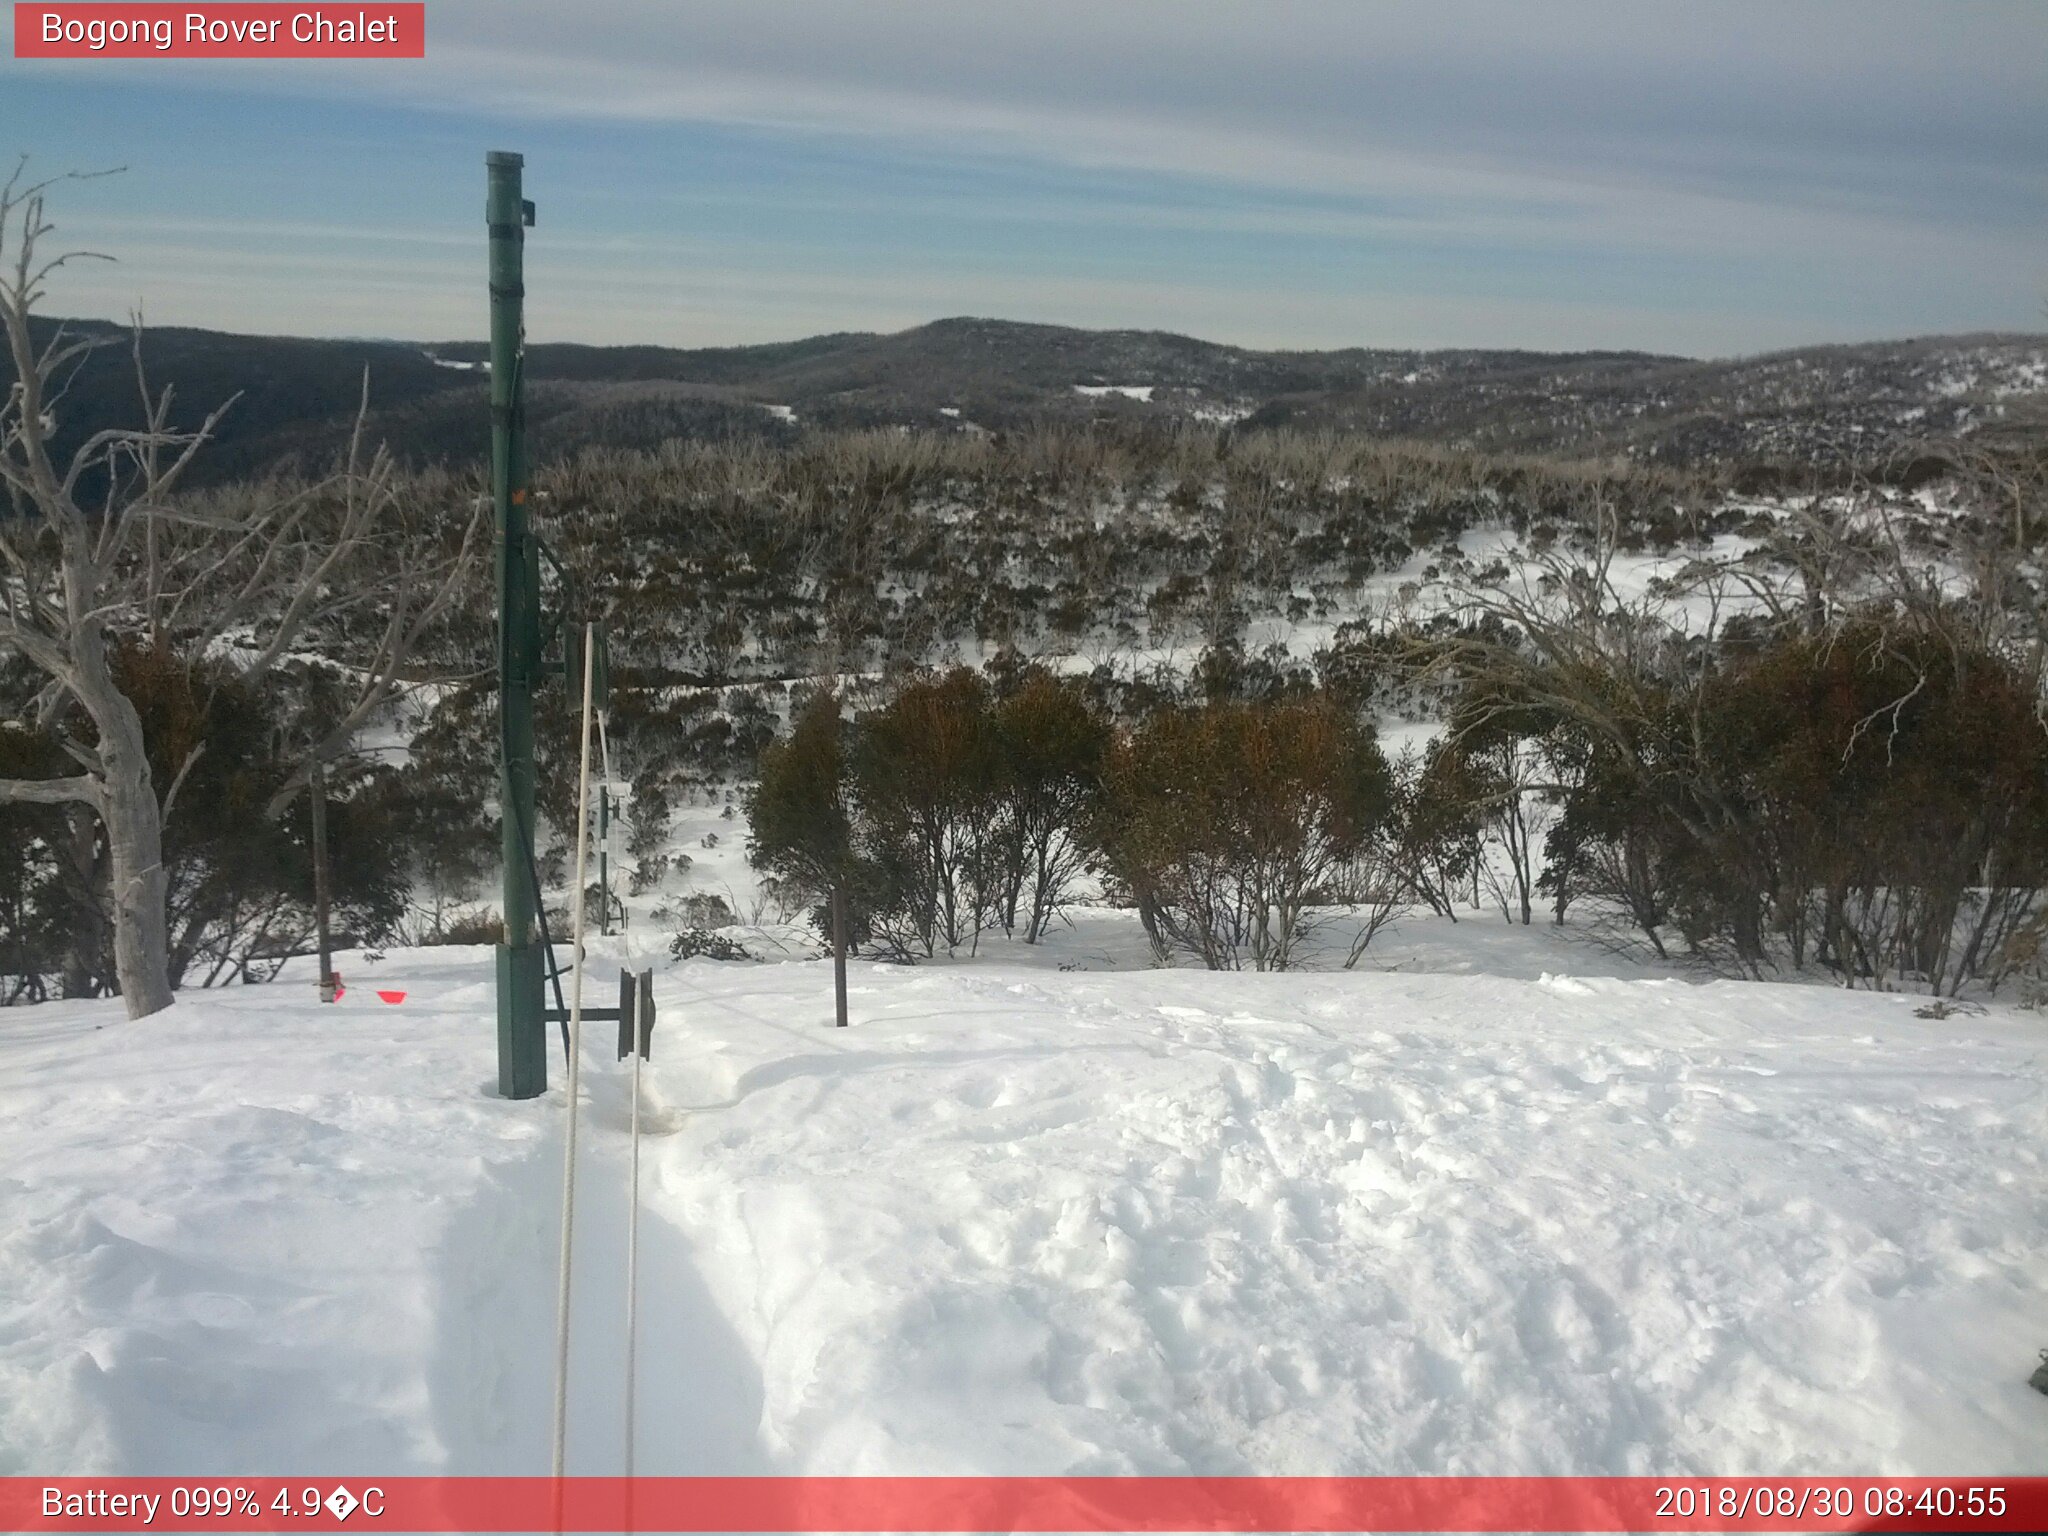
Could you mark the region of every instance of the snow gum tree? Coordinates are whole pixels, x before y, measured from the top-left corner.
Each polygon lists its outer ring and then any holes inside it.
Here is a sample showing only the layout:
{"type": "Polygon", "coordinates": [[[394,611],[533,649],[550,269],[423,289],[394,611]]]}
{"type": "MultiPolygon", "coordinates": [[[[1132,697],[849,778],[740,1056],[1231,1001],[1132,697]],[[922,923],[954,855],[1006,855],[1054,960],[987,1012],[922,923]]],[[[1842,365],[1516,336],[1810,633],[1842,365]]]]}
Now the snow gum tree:
{"type": "Polygon", "coordinates": [[[991,833],[998,916],[1006,932],[1014,933],[1021,924],[1026,943],[1037,943],[1056,914],[1070,886],[1085,867],[1088,853],[1080,834],[1100,795],[1102,769],[1109,742],[1109,729],[1076,684],[1036,668],[993,706],[993,718],[1002,760],[998,791],[1001,809],[991,833]]]}
{"type": "Polygon", "coordinates": [[[1002,812],[1003,745],[991,714],[988,685],[978,673],[957,667],[944,674],[910,678],[887,705],[862,717],[850,765],[862,842],[885,896],[875,914],[897,920],[898,939],[929,957],[975,943],[994,918],[993,831],[1002,812]]]}
{"type": "Polygon", "coordinates": [[[820,690],[797,712],[789,738],[770,744],[761,754],[758,782],[748,806],[751,835],[748,852],[751,863],[827,897],[835,968],[836,1017],[839,1027],[847,1023],[845,971],[848,939],[847,888],[856,877],[857,867],[843,785],[842,723],[838,698],[830,690],[820,690]]]}
{"type": "MultiPolygon", "coordinates": [[[[1559,898],[1599,897],[1664,954],[1668,927],[1695,957],[1757,977],[1823,966],[1847,986],[1920,988],[1938,994],[1996,984],[2021,965],[2048,883],[2048,612],[2029,536],[2041,487],[2024,460],[2002,477],[1959,478],[1957,507],[1932,539],[1901,498],[1872,485],[1776,520],[1756,547],[1721,559],[1702,556],[1646,591],[1626,595],[1611,576],[1616,530],[1610,507],[1590,507],[1588,552],[1542,555],[1516,576],[1452,585],[1468,621],[1457,635],[1417,641],[1417,653],[1462,687],[1454,749],[1482,749],[1495,736],[1544,740],[1552,783],[1521,783],[1559,801],[1544,881],[1559,898]]],[[[1447,799],[1486,803],[1484,782],[1447,799]]]]}
{"type": "Polygon", "coordinates": [[[1116,744],[1107,771],[1107,803],[1097,831],[1105,862],[1138,899],[1161,957],[1179,948],[1212,969],[1284,970],[1294,965],[1314,907],[1328,906],[1353,863],[1395,816],[1394,784],[1386,760],[1368,731],[1326,699],[1259,703],[1233,701],[1164,709],[1116,744]]]}

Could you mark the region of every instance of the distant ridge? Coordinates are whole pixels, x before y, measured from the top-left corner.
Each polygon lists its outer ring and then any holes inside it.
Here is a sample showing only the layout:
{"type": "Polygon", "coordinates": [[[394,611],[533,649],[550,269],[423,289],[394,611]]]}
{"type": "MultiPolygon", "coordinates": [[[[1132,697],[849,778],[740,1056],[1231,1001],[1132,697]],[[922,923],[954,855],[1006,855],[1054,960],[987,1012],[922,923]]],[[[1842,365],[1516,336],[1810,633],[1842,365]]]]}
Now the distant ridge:
{"type": "MultiPolygon", "coordinates": [[[[785,438],[809,426],[1003,430],[1041,422],[1118,421],[1342,429],[1477,449],[1578,455],[1620,453],[1670,462],[1804,461],[1869,452],[1885,444],[1977,432],[2030,434],[2048,429],[2048,336],[1989,334],[1813,346],[1724,361],[1621,351],[1546,353],[1515,349],[1260,351],[1158,331],[1092,329],[954,316],[895,333],[839,332],[782,343],[690,349],[545,343],[528,348],[536,447],[543,456],[599,445],[642,448],[670,438],[743,434],[785,438]]],[[[156,384],[174,384],[184,425],[237,392],[241,397],[206,463],[212,479],[318,463],[335,452],[369,368],[377,434],[408,460],[473,464],[482,454],[482,342],[264,337],[180,327],[151,327],[145,349],[156,384]]],[[[123,348],[89,359],[67,397],[60,427],[66,441],[135,417],[135,390],[123,348]]],[[[66,321],[73,330],[123,336],[123,328],[99,321],[66,321]]]]}

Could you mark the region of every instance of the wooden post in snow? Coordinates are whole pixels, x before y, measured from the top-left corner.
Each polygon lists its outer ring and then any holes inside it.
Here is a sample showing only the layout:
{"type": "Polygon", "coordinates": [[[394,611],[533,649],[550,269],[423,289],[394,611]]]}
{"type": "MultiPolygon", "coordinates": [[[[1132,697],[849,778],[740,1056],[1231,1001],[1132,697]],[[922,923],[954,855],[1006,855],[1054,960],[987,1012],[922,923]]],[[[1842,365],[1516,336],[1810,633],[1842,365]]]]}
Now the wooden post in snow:
{"type": "Polygon", "coordinates": [[[324,766],[316,756],[311,766],[309,790],[319,994],[323,1004],[336,1001],[336,983],[331,963],[329,878],[324,777],[324,766]]]}
{"type": "Polygon", "coordinates": [[[831,910],[833,938],[836,1026],[842,1028],[848,1025],[846,970],[846,903],[843,883],[835,883],[831,896],[831,910]]]}

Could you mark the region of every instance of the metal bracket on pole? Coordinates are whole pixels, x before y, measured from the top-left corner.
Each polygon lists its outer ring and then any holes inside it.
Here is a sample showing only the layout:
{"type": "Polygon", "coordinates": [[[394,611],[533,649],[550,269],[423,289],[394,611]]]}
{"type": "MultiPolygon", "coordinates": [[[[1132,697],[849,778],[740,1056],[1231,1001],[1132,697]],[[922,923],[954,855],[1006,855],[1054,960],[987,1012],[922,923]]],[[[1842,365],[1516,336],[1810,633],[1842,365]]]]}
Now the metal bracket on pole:
{"type": "Polygon", "coordinates": [[[652,970],[648,969],[636,976],[622,970],[620,977],[620,1006],[618,1013],[617,1058],[623,1060],[636,1052],[644,1059],[651,1059],[651,1035],[655,1017],[652,989],[652,970]]]}
{"type": "MultiPolygon", "coordinates": [[[[622,1060],[633,1053],[636,1041],[641,1057],[651,1059],[651,1036],[655,1015],[652,986],[652,969],[637,974],[622,970],[619,979],[619,1005],[615,1008],[583,1007],[580,1015],[585,1022],[616,1022],[618,1026],[618,1059],[622,1060]]],[[[544,1017],[551,1022],[567,1018],[567,1009],[543,1009],[544,1017]]]]}
{"type": "MultiPolygon", "coordinates": [[[[601,715],[609,709],[609,664],[608,641],[604,623],[598,621],[588,624],[593,652],[592,681],[594,707],[601,715]]],[[[547,664],[547,670],[578,679],[582,676],[585,625],[581,622],[565,625],[558,616],[549,630],[549,639],[558,630],[563,633],[562,661],[547,664]]],[[[570,589],[570,601],[575,601],[570,589]]],[[[552,564],[552,553],[548,557],[552,564]]]]}

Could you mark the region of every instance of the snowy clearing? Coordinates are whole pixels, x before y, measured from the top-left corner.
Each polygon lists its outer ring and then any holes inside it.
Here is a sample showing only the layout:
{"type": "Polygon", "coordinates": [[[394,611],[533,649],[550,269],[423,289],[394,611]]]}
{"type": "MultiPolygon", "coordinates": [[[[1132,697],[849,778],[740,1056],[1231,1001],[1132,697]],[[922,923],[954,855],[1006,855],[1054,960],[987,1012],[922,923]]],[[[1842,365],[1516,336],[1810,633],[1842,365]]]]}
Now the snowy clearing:
{"type": "MultiPolygon", "coordinates": [[[[1372,952],[1390,970],[1262,975],[1120,969],[1135,948],[1128,918],[1097,912],[1048,949],[924,967],[855,966],[852,1030],[832,1031],[827,965],[661,964],[645,1150],[640,1470],[651,1473],[1709,1473],[2048,1472],[2048,1401],[2025,1384],[2048,1329],[2048,1112],[2039,1017],[2002,1008],[1938,1021],[1914,1017],[1919,998],[1655,976],[1546,931],[1419,922],[1372,952]]],[[[348,999],[319,1008],[302,963],[274,986],[188,994],[168,1016],[128,1025],[112,1004],[54,1004],[0,1015],[0,1136],[11,1220],[0,1240],[0,1473],[529,1472],[546,1467],[562,1097],[518,1105],[494,1099],[489,951],[447,948],[342,958],[348,999]],[[380,1005],[371,985],[408,988],[404,1005],[380,1005]]],[[[570,1470],[617,1471],[627,1072],[601,1025],[588,1037],[570,1470]]],[[[596,940],[600,978],[622,955],[596,940]]]]}

